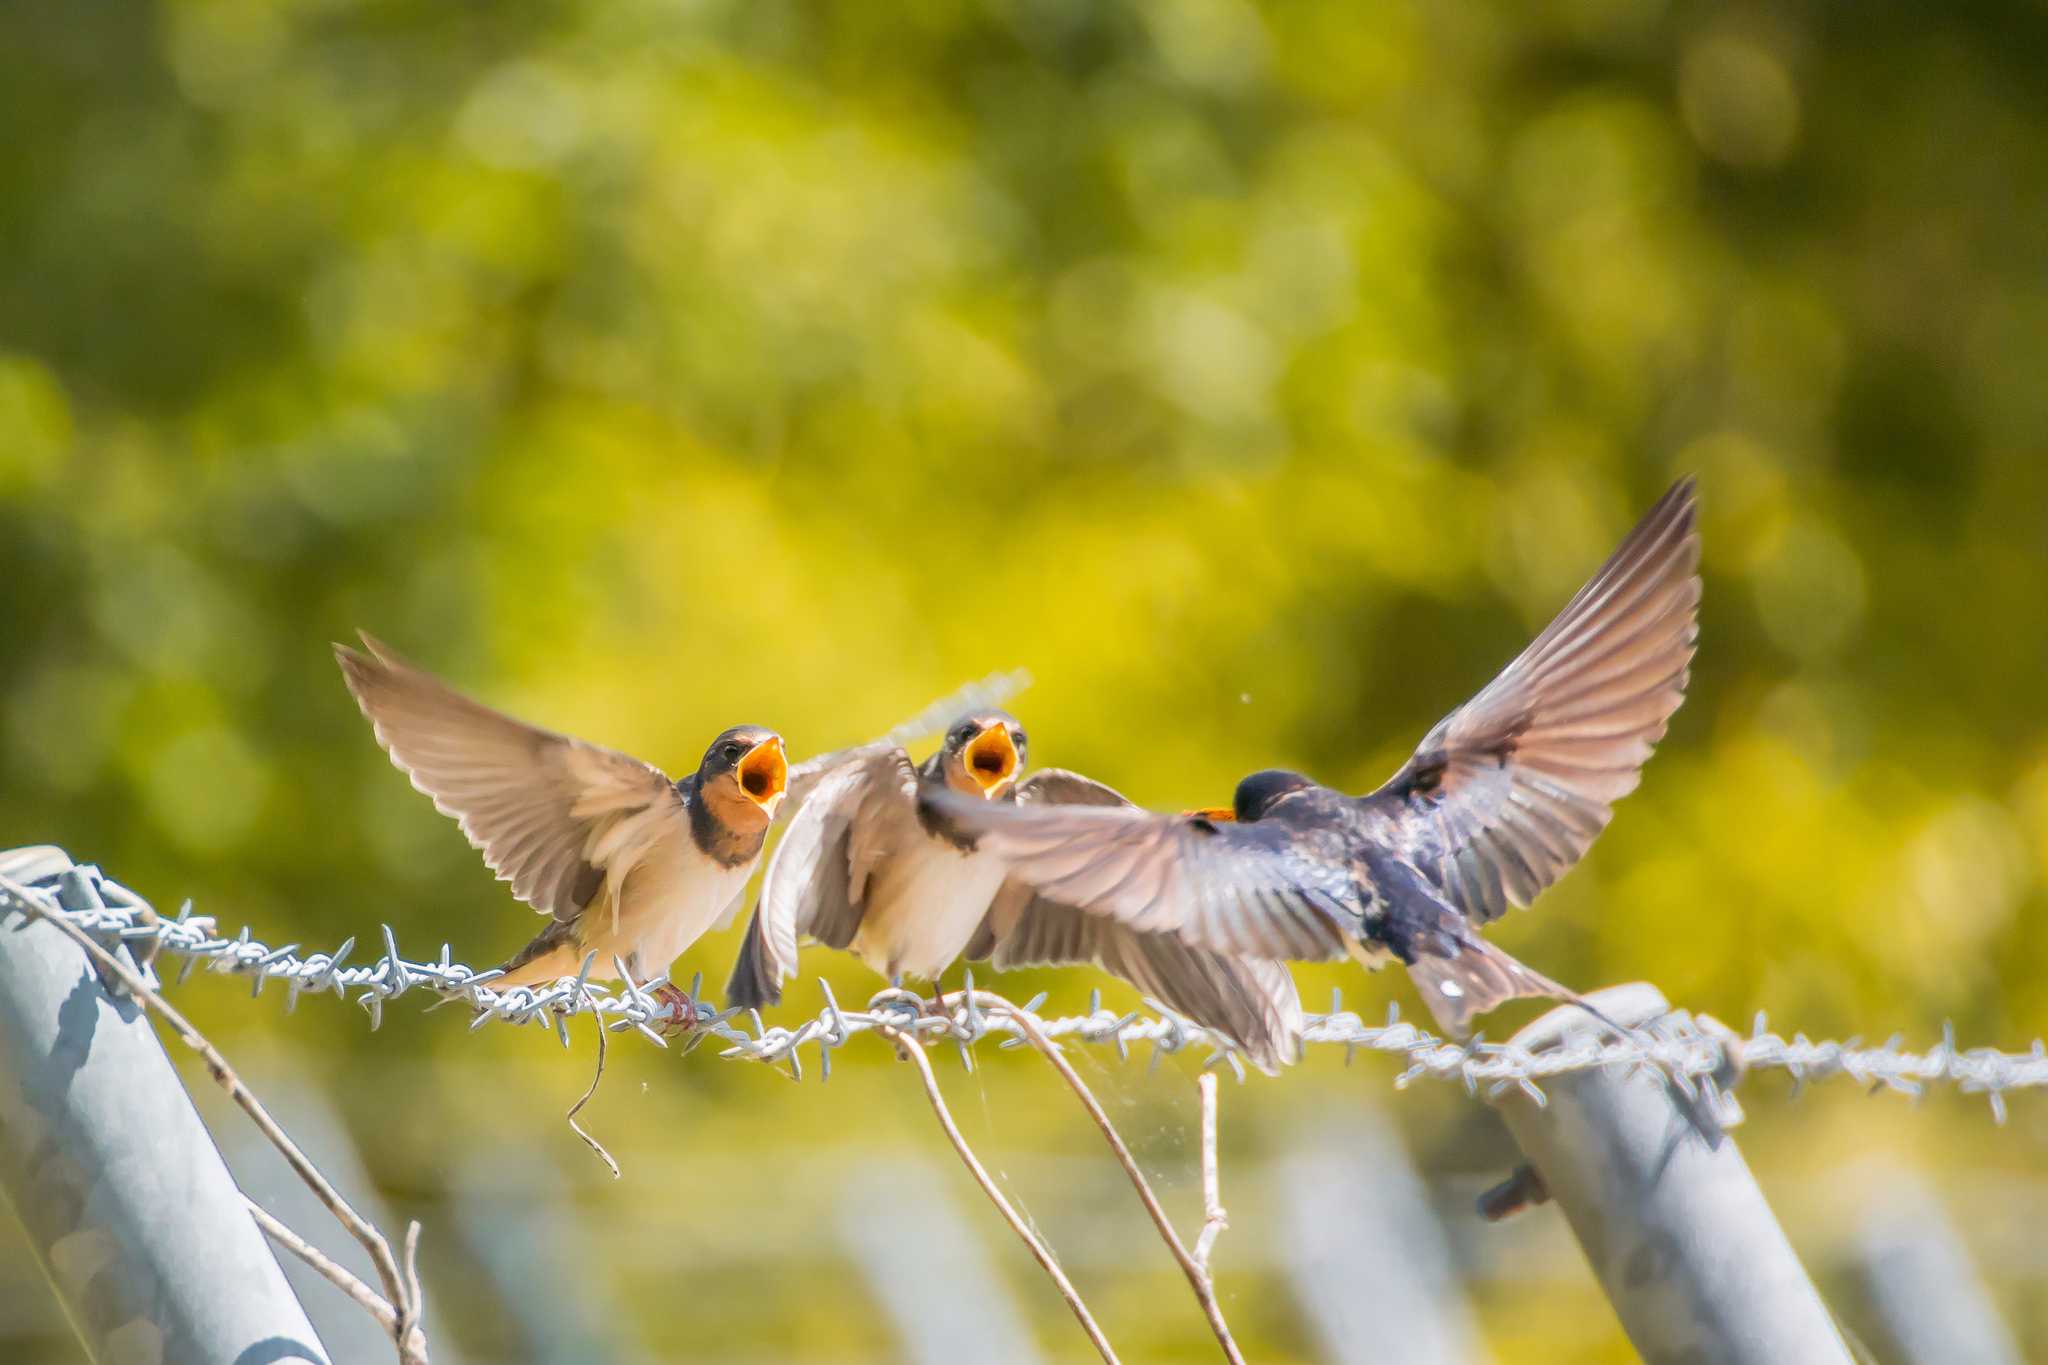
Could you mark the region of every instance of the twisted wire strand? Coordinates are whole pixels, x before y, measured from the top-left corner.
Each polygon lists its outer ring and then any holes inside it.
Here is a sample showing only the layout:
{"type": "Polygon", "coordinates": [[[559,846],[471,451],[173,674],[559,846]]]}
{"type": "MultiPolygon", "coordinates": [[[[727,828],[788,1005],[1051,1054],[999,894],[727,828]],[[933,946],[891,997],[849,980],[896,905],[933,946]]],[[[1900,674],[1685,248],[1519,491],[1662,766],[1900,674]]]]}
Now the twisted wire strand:
{"type": "MultiPolygon", "coordinates": [[[[858,1035],[883,1029],[957,1044],[964,1066],[973,1069],[973,1045],[991,1039],[1004,1048],[1024,1045],[1021,1027],[1010,1015],[979,1006],[971,975],[948,1012],[938,1013],[909,992],[883,990],[862,1009],[842,1008],[823,979],[824,1008],[792,1027],[698,1003],[693,1020],[677,1021],[675,1007],[649,995],[665,977],[608,988],[581,976],[540,987],[492,988],[499,974],[458,963],[445,943],[437,960],[406,960],[389,925],[381,926],[382,955],[352,966],[353,937],[331,952],[300,953],[298,943],[272,948],[243,927],[231,937],[186,903],[175,917],[160,917],[143,898],[87,865],[68,865],[28,881],[0,884],[0,904],[31,897],[42,912],[63,915],[93,936],[121,944],[145,966],[164,955],[180,959],[179,982],[197,970],[248,979],[255,998],[274,980],[283,983],[289,1012],[302,994],[330,992],[358,1003],[378,1028],[386,1003],[417,990],[473,1010],[472,1031],[490,1023],[550,1026],[566,1047],[570,1018],[597,1015],[615,1033],[633,1029],[664,1048],[677,1028],[685,1053],[716,1039],[721,1057],[785,1065],[800,1079],[807,1049],[828,1079],[834,1052],[858,1035]]],[[[1941,1085],[1986,1097],[1996,1121],[2005,1121],[2007,1092],[2048,1088],[2048,1046],[2037,1038],[2027,1052],[1958,1047],[1949,1025],[1936,1046],[1913,1051],[1897,1035],[1878,1046],[1773,1033],[1760,1012],[1746,1036],[1707,1018],[1678,1012],[1632,1038],[1599,1038],[1587,1033],[1540,1052],[1509,1043],[1449,1041],[1402,1019],[1391,1006],[1383,1024],[1369,1024],[1334,992],[1329,1011],[1307,1016],[1303,1045],[1396,1055],[1405,1062],[1396,1087],[1427,1079],[1459,1083],[1474,1094],[1516,1089],[1543,1103],[1540,1081],[1601,1066],[1649,1067],[1724,1089],[1744,1072],[1784,1071],[1799,1085],[1843,1076],[1866,1088],[1918,1096],[1941,1085]]],[[[1147,998],[1150,1012],[1105,1010],[1097,991],[1082,1015],[1039,1019],[1043,993],[1021,1006],[1049,1039],[1112,1047],[1126,1059],[1134,1046],[1149,1045],[1154,1059],[1195,1047],[1243,1077],[1243,1063],[1231,1042],[1147,998]]]]}

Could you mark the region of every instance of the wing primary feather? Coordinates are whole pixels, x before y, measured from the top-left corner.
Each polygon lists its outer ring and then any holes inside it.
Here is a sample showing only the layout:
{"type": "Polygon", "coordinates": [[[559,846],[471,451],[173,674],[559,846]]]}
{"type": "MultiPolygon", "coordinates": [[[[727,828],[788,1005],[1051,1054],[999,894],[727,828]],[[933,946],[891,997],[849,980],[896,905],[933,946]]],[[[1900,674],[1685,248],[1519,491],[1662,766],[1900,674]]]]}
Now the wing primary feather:
{"type": "Polygon", "coordinates": [[[1512,904],[1527,904],[1581,858],[1611,818],[1612,804],[1636,788],[1645,763],[1684,697],[1696,638],[1699,595],[1695,487],[1690,479],[1675,483],[1531,644],[1474,698],[1435,726],[1399,774],[1363,802],[1383,822],[1390,844],[1431,875],[1452,904],[1478,922],[1493,918],[1512,904]]]}
{"type": "Polygon", "coordinates": [[[381,641],[364,634],[365,651],[337,644],[334,652],[346,684],[391,762],[444,814],[452,818],[489,867],[521,899],[559,920],[574,920],[593,893],[587,868],[602,869],[614,848],[603,841],[620,810],[642,811],[674,793],[662,772],[627,755],[531,725],[479,703],[403,659],[381,641]]]}

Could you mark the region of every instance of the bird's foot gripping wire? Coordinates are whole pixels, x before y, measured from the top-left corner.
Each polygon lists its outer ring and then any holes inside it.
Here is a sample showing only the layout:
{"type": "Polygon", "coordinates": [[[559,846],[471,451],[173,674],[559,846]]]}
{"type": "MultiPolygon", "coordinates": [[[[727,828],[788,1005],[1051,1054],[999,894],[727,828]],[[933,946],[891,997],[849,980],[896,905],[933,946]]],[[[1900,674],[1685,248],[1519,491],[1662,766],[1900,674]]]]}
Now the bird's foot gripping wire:
{"type": "Polygon", "coordinates": [[[656,1005],[670,1007],[670,1015],[656,1024],[658,1031],[665,1036],[671,1037],[689,1033],[697,1027],[699,1020],[697,1003],[690,993],[671,982],[665,982],[647,992],[648,996],[656,1005]]]}
{"type": "Polygon", "coordinates": [[[943,998],[935,984],[933,997],[928,999],[914,991],[898,985],[879,990],[869,1001],[869,1010],[881,1010],[900,1013],[909,1016],[949,1017],[943,998]]]}

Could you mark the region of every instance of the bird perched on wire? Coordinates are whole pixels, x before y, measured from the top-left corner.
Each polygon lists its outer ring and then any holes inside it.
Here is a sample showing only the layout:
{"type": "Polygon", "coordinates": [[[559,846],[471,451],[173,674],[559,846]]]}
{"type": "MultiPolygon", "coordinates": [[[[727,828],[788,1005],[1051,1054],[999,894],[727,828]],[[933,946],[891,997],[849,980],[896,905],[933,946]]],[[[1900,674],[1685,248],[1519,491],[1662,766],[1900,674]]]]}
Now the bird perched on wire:
{"type": "Polygon", "coordinates": [[[1002,861],[978,849],[973,835],[920,799],[922,793],[949,791],[963,804],[1039,809],[1125,809],[1129,803],[1107,786],[1071,772],[1048,768],[1020,781],[1028,740],[1018,720],[1004,712],[987,710],[965,716],[948,730],[940,747],[920,766],[896,745],[873,745],[822,776],[771,858],[757,907],[727,989],[727,1005],[753,1008],[779,1001],[782,982],[795,972],[799,934],[853,953],[895,985],[908,975],[935,981],[958,957],[989,958],[998,969],[1095,962],[1187,1017],[1237,1042],[1257,1065],[1269,1069],[1294,1056],[1302,1015],[1291,977],[1282,962],[1200,948],[1171,930],[1150,932],[1090,914],[1008,878],[1002,861]]]}
{"type": "Polygon", "coordinates": [[[1683,699],[1695,643],[1699,586],[1694,484],[1689,478],[1671,488],[1547,628],[1495,680],[1433,728],[1393,778],[1368,796],[1350,797],[1294,772],[1265,771],[1242,780],[1229,819],[963,800],[934,786],[924,794],[929,816],[999,857],[1009,876],[1050,899],[1149,933],[1172,932],[1210,950],[1269,958],[1325,960],[1350,954],[1371,966],[1403,962],[1441,1026],[1463,1037],[1474,1018],[1511,998],[1533,996],[1585,1002],[1479,937],[1479,926],[1533,899],[1575,864],[1610,820],[1613,803],[1636,787],[1644,763],[1683,699]]]}
{"type": "MultiPolygon", "coordinates": [[[[616,980],[619,961],[637,984],[659,974],[704,933],[733,919],[789,782],[782,738],[763,726],[734,726],[712,740],[695,771],[678,781],[626,754],[524,723],[469,698],[364,634],[365,652],[338,643],[334,649],[346,682],[394,765],[451,818],[514,895],[551,919],[538,935],[508,961],[491,987],[502,990],[575,975],[594,950],[593,979],[616,980]]],[[[694,1018],[694,1002],[666,983],[655,991],[680,1022],[694,1018]]]]}

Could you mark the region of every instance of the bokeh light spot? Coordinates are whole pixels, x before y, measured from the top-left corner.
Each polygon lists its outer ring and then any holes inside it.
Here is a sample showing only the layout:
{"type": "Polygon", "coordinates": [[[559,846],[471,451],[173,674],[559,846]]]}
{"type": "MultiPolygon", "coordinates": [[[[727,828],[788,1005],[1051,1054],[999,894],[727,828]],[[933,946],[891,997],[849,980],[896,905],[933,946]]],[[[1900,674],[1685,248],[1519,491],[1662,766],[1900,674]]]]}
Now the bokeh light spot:
{"type": "Polygon", "coordinates": [[[1780,166],[1794,150],[1799,134],[1800,110],[1797,90],[1782,60],[1766,48],[1745,38],[1723,35],[1704,38],[1689,46],[1682,60],[1679,77],[1679,102],[1685,125],[1699,146],[1718,161],[1749,170],[1780,166]]]}
{"type": "Polygon", "coordinates": [[[270,787],[270,771],[260,755],[236,734],[222,725],[203,725],[178,734],[156,752],[146,768],[143,793],[151,818],[164,834],[191,853],[201,855],[221,854],[241,844],[254,830],[270,787]]]}

